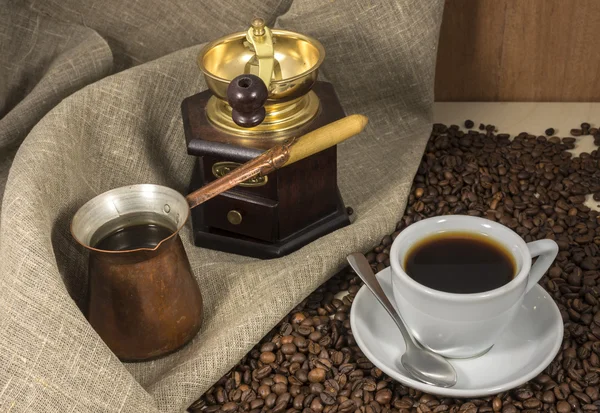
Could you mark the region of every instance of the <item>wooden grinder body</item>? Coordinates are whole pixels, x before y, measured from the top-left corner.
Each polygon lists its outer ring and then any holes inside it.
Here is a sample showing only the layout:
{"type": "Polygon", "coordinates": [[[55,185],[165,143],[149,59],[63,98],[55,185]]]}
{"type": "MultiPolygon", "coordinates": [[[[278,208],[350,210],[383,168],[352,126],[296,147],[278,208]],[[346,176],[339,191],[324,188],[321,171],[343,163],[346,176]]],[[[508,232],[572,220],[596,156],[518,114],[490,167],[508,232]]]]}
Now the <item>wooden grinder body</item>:
{"type": "MultiPolygon", "coordinates": [[[[252,181],[261,185],[239,185],[194,208],[191,213],[195,245],[206,248],[260,258],[273,258],[286,255],[324,235],[349,224],[350,222],[337,185],[337,147],[334,146],[272,173],[265,178],[258,178],[252,181]]],[[[189,193],[217,179],[221,170],[249,161],[271,147],[275,139],[279,141],[289,137],[297,137],[342,118],[345,114],[331,83],[317,81],[312,89],[319,99],[320,105],[317,115],[310,121],[294,129],[249,139],[240,134],[232,134],[214,126],[206,116],[206,107],[212,95],[210,90],[185,98],[182,103],[182,115],[188,153],[197,158],[189,189],[189,193]]]]}

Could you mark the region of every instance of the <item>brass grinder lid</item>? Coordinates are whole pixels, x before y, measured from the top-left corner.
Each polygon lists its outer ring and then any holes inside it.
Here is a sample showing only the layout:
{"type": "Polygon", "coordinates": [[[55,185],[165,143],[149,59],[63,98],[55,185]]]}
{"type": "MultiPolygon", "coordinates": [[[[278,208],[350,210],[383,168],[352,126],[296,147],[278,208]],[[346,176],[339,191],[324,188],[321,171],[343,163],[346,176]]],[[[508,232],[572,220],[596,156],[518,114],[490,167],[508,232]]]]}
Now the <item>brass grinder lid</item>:
{"type": "Polygon", "coordinates": [[[290,31],[268,28],[262,19],[255,19],[247,32],[240,32],[228,35],[208,43],[200,52],[197,62],[213,95],[207,104],[206,115],[213,125],[230,133],[248,138],[259,138],[301,127],[315,117],[319,110],[319,100],[316,94],[311,90],[318,77],[318,70],[325,57],[325,51],[321,43],[312,37],[290,31]],[[267,87],[269,94],[265,104],[266,116],[262,123],[257,126],[246,128],[240,127],[232,121],[232,109],[227,100],[227,89],[231,80],[242,74],[253,74],[259,76],[267,87]]]}

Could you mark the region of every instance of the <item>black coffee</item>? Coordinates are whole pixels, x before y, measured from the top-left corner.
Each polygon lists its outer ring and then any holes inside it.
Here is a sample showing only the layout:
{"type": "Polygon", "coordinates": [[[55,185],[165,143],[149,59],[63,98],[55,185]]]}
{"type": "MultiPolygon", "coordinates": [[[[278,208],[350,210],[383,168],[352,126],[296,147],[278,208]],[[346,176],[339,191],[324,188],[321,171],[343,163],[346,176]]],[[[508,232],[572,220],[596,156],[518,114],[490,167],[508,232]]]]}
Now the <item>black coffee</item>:
{"type": "Polygon", "coordinates": [[[121,228],[111,233],[99,241],[94,247],[98,249],[112,251],[116,251],[131,250],[141,248],[154,248],[159,242],[173,234],[173,231],[160,225],[152,224],[142,224],[140,225],[134,225],[121,228]]]}
{"type": "Polygon", "coordinates": [[[512,280],[516,272],[516,266],[512,255],[500,244],[482,235],[472,233],[452,232],[439,234],[426,238],[414,246],[407,254],[403,268],[410,277],[421,284],[436,290],[453,293],[477,293],[491,290],[503,286],[512,280]]]}

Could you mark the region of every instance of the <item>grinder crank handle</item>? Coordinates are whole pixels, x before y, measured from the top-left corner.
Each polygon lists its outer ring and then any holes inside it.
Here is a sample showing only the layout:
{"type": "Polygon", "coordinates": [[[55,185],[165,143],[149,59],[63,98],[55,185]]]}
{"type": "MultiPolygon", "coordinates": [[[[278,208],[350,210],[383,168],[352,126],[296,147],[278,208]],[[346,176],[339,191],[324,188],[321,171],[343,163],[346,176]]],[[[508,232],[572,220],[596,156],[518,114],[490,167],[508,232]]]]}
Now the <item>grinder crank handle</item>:
{"type": "Polygon", "coordinates": [[[259,175],[266,175],[276,170],[284,167],[338,144],[362,131],[368,123],[368,119],[365,115],[355,114],[343,118],[321,127],[298,138],[293,138],[281,144],[276,145],[267,151],[237,168],[227,174],[187,195],[186,199],[190,207],[193,208],[247,180],[259,175]]]}

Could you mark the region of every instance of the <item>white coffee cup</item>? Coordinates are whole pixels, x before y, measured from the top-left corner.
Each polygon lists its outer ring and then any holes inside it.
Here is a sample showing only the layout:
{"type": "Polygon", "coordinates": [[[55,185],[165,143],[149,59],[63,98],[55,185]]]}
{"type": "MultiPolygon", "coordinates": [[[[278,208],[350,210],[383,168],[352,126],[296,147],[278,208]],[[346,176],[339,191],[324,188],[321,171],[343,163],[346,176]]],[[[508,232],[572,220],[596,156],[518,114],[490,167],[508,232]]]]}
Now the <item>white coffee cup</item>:
{"type": "Polygon", "coordinates": [[[516,315],[527,293],[542,277],[557,256],[558,246],[554,241],[546,239],[527,243],[517,234],[507,227],[493,221],[476,217],[457,215],[447,215],[422,220],[411,225],[404,229],[393,242],[390,253],[392,275],[393,297],[401,316],[414,337],[425,347],[443,356],[450,358],[467,358],[481,355],[489,351],[516,315]],[[489,237],[504,247],[513,255],[516,266],[516,274],[510,282],[498,288],[480,293],[462,294],[445,292],[433,289],[417,282],[407,275],[403,267],[406,255],[417,242],[434,234],[457,231],[470,232],[489,237]],[[532,267],[532,257],[539,258],[532,267]]]}

